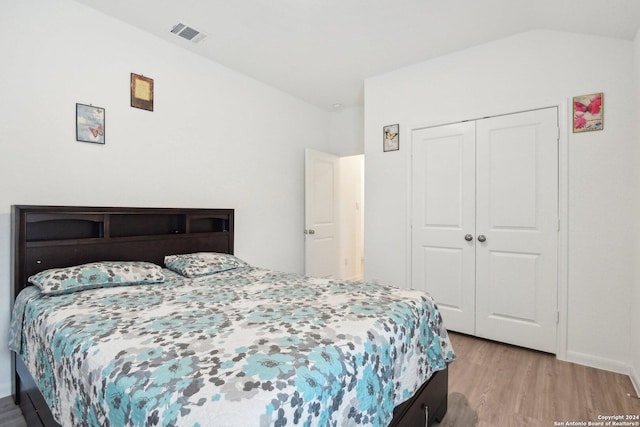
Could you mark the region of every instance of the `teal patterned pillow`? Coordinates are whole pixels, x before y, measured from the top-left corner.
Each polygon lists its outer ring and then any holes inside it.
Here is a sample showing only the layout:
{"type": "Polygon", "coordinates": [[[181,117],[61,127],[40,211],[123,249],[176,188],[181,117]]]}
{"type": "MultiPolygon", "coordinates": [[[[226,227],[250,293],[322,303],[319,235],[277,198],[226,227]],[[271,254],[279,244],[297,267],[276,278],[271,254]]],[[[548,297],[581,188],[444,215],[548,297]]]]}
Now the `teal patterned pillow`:
{"type": "Polygon", "coordinates": [[[89,289],[144,284],[159,283],[164,281],[164,275],[160,266],[146,262],[127,262],[123,261],[105,262],[90,263],[66,268],[56,268],[43,271],[28,278],[29,282],[37,286],[45,294],[64,294],[89,289]]]}
{"type": "Polygon", "coordinates": [[[166,256],[164,261],[167,268],[189,278],[212,274],[241,267],[248,267],[247,263],[230,254],[207,252],[202,252],[198,253],[184,254],[166,256]]]}

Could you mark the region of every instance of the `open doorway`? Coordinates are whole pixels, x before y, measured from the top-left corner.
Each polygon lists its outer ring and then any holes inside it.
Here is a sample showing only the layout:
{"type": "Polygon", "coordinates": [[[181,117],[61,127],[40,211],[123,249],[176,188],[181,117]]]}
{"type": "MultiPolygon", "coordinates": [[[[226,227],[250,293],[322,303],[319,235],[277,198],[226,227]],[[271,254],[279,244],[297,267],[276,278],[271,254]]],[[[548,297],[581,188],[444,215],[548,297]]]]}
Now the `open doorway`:
{"type": "Polygon", "coordinates": [[[340,190],[339,215],[340,230],[339,234],[340,248],[341,278],[361,281],[364,277],[364,237],[363,233],[364,227],[364,155],[340,157],[340,173],[339,186],[340,190]]]}
{"type": "Polygon", "coordinates": [[[330,154],[308,149],[305,154],[305,274],[311,276],[355,280],[362,280],[364,275],[363,239],[364,199],[364,155],[340,157],[330,154]]]}

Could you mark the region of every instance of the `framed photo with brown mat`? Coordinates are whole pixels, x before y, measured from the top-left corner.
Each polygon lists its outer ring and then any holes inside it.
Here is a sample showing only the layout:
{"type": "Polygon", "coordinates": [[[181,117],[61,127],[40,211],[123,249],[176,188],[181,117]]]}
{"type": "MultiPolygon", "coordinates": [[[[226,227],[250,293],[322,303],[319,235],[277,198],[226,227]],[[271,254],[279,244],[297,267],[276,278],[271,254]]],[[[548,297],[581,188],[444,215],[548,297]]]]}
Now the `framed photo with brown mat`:
{"type": "Polygon", "coordinates": [[[153,111],[154,107],[154,83],[153,79],[133,73],[131,73],[131,81],[130,85],[131,91],[131,106],[137,108],[153,111]]]}

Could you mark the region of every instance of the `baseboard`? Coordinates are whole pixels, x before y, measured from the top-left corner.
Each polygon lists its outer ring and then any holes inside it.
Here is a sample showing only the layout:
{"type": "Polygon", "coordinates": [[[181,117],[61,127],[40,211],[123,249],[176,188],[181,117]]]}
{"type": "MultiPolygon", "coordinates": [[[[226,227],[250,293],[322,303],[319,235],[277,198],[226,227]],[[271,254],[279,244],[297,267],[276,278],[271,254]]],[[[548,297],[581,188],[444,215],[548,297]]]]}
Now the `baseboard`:
{"type": "Polygon", "coordinates": [[[640,374],[636,368],[632,366],[631,365],[629,376],[633,385],[635,389],[636,395],[638,397],[640,397],[640,374]]]}
{"type": "Polygon", "coordinates": [[[8,384],[0,384],[0,398],[3,398],[8,397],[12,395],[11,385],[10,383],[8,384]]]}
{"type": "Polygon", "coordinates": [[[616,360],[599,357],[583,353],[572,351],[567,351],[566,356],[566,361],[613,372],[631,376],[631,366],[616,360]]]}

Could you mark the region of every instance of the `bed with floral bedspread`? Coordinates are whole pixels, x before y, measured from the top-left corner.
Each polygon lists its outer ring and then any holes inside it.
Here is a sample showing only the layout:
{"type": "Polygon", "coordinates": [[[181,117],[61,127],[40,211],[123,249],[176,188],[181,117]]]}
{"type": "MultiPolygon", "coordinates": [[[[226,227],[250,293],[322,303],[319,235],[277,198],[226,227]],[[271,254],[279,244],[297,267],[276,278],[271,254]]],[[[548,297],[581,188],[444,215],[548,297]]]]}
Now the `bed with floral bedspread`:
{"type": "Polygon", "coordinates": [[[392,420],[394,407],[412,396],[434,372],[445,369],[455,356],[434,300],[422,292],[366,283],[311,278],[240,265],[226,270],[189,278],[162,268],[163,281],[124,287],[91,287],[75,292],[44,293],[34,285],[23,290],[14,303],[10,343],[29,369],[57,421],[62,425],[121,426],[334,426],[364,425],[385,426],[392,420]]]}

